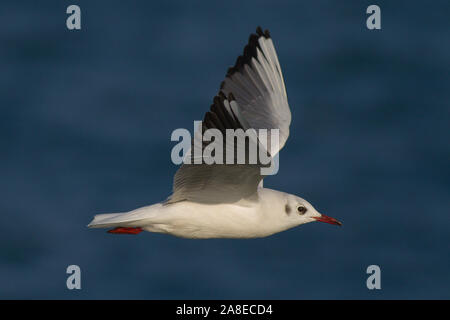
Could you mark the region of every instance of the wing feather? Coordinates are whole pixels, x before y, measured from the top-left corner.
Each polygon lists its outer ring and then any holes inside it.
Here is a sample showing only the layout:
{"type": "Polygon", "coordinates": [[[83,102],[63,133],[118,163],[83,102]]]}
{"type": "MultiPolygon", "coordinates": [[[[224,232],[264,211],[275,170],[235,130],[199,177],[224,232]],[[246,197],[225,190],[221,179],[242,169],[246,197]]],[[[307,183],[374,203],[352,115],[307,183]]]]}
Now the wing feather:
{"type": "MultiPolygon", "coordinates": [[[[202,123],[202,130],[195,133],[191,150],[194,150],[194,140],[201,139],[201,134],[207,129],[217,129],[224,133],[228,129],[280,129],[279,149],[272,154],[273,157],[284,145],[288,137],[291,118],[283,76],[274,45],[269,32],[258,27],[255,34],[250,35],[248,43],[245,47],[242,55],[238,57],[234,66],[229,68],[225,79],[221,84],[220,89],[202,123]]],[[[176,173],[174,178],[173,193],[166,203],[171,203],[186,200],[205,203],[230,202],[236,202],[244,198],[249,198],[255,195],[259,184],[262,188],[262,177],[260,173],[261,165],[239,164],[213,164],[209,165],[202,162],[202,164],[183,164],[176,173]]],[[[224,153],[230,152],[228,142],[224,140],[224,153]]],[[[206,144],[202,141],[198,143],[203,150],[206,144]]],[[[190,152],[187,156],[194,160],[194,153],[190,152]]]]}

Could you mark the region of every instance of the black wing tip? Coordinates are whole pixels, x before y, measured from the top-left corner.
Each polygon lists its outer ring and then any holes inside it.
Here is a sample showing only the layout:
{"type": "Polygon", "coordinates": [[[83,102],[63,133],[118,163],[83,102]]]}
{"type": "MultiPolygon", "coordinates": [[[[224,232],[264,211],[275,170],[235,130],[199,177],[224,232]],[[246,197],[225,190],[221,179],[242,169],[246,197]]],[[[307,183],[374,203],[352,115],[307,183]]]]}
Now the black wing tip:
{"type": "MultiPolygon", "coordinates": [[[[234,73],[239,72],[245,67],[243,66],[250,64],[252,59],[257,57],[257,49],[259,48],[260,51],[262,51],[258,41],[262,37],[269,39],[270,37],[270,32],[266,28],[265,32],[259,25],[256,29],[256,34],[253,33],[249,35],[248,44],[244,48],[242,55],[238,56],[234,65],[234,66],[230,67],[227,71],[226,77],[231,77],[234,73]]],[[[221,89],[223,89],[223,82],[221,85],[221,89]]]]}
{"type": "Polygon", "coordinates": [[[221,102],[223,103],[224,100],[226,100],[226,98],[225,94],[221,91],[219,91],[218,96],[216,96],[220,101],[221,102]]]}
{"type": "Polygon", "coordinates": [[[271,37],[270,33],[268,29],[264,30],[264,33],[263,30],[259,25],[256,29],[256,32],[259,37],[263,36],[268,39],[268,38],[272,38],[271,37]]]}
{"type": "Polygon", "coordinates": [[[261,26],[257,26],[256,31],[257,35],[259,36],[263,36],[264,34],[262,29],[261,26]]]}
{"type": "Polygon", "coordinates": [[[237,66],[233,66],[228,68],[226,77],[230,77],[232,75],[239,70],[235,67],[237,66]]]}
{"type": "Polygon", "coordinates": [[[206,112],[204,116],[202,129],[204,133],[208,129],[214,128],[218,129],[223,133],[225,133],[226,129],[234,129],[243,128],[239,121],[231,110],[231,114],[227,110],[225,106],[225,100],[228,100],[230,102],[235,101],[234,95],[230,92],[227,97],[222,91],[218,91],[220,92],[214,97],[213,102],[210,107],[210,110],[206,112]]]}

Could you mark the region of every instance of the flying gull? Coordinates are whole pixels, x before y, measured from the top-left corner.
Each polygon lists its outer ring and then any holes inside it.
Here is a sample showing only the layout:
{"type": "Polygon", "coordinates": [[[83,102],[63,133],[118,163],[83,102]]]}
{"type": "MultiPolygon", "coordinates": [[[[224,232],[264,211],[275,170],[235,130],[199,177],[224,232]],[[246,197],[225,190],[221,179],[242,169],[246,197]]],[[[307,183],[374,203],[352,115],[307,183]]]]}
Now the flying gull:
{"type": "MultiPolygon", "coordinates": [[[[261,170],[264,166],[259,162],[250,164],[247,160],[244,164],[214,164],[184,162],[175,174],[172,195],[165,201],[128,212],[96,215],[88,227],[93,228],[110,228],[109,233],[120,234],[137,234],[143,231],[163,233],[185,238],[252,238],[265,237],[309,222],[318,221],[341,226],[339,221],[320,213],[307,201],[297,196],[263,187],[264,175],[261,170]]],[[[269,32],[258,27],[255,34],[251,34],[242,55],[238,57],[234,66],[230,68],[209,111],[205,115],[200,132],[213,128],[225,133],[227,129],[244,129],[266,130],[278,129],[278,148],[270,150],[270,157],[274,157],[284,145],[288,137],[291,118],[283,76],[276,52],[269,32]]]]}

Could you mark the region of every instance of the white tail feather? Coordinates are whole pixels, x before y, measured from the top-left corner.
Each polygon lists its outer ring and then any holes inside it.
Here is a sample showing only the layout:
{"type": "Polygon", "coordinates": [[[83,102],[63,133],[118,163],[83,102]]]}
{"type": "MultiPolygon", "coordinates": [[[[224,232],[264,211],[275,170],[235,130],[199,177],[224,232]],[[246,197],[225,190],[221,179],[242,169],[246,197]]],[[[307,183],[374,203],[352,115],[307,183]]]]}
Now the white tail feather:
{"type": "Polygon", "coordinates": [[[88,227],[93,228],[99,228],[124,227],[135,227],[139,226],[141,221],[151,218],[162,205],[163,204],[157,204],[145,207],[134,210],[129,212],[121,213],[117,213],[101,214],[95,215],[93,220],[88,224],[88,227]]]}

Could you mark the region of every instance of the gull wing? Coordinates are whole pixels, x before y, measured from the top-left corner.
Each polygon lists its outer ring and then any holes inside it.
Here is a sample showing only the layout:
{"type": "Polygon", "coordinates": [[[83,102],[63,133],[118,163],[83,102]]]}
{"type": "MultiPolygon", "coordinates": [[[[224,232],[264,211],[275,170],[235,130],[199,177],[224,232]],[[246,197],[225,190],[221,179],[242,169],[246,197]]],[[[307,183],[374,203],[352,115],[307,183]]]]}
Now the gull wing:
{"type": "MultiPolygon", "coordinates": [[[[250,35],[249,41],[242,55],[238,57],[234,66],[229,68],[225,79],[222,83],[218,94],[214,99],[209,112],[205,114],[201,129],[196,131],[192,143],[192,150],[199,146],[203,149],[208,142],[201,141],[201,134],[208,129],[218,129],[225,136],[225,129],[279,129],[279,148],[273,151],[272,157],[283,147],[288,137],[291,118],[282,72],[272,40],[268,31],[263,32],[259,26],[254,34],[250,35]]],[[[232,203],[255,195],[258,185],[262,182],[261,165],[257,164],[195,164],[194,152],[190,152],[191,164],[184,163],[175,174],[173,186],[173,193],[165,203],[171,203],[186,200],[205,203],[232,203]]],[[[228,151],[228,142],[224,141],[224,154],[228,151]]]]}
{"type": "Polygon", "coordinates": [[[234,67],[229,68],[225,79],[222,83],[220,89],[226,96],[232,93],[235,98],[239,108],[240,113],[244,119],[243,123],[247,128],[262,129],[279,129],[280,133],[279,150],[283,147],[289,135],[289,128],[291,121],[291,114],[288,102],[283,76],[274,45],[268,30],[264,32],[258,27],[255,34],[250,35],[248,43],[244,49],[244,54],[238,57],[234,67]]]}

